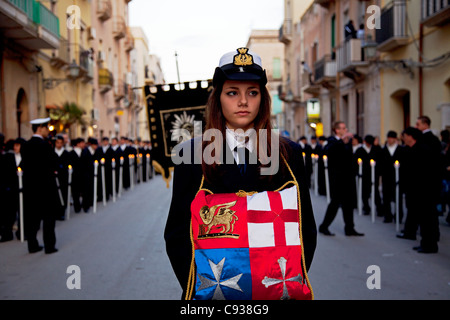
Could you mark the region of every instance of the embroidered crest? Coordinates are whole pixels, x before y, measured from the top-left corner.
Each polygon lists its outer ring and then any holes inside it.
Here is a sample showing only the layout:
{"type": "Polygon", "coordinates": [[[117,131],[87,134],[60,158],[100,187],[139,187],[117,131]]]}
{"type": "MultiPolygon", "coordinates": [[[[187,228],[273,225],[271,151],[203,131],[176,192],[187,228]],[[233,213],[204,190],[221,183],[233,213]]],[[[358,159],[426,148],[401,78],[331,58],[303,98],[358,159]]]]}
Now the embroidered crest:
{"type": "Polygon", "coordinates": [[[248,48],[241,48],[237,49],[238,53],[240,53],[234,56],[234,65],[239,66],[249,66],[253,65],[253,56],[250,54],[248,54],[248,48]]]}
{"type": "Polygon", "coordinates": [[[239,234],[233,234],[234,226],[239,217],[235,216],[236,211],[230,209],[235,206],[237,201],[233,201],[228,203],[216,205],[211,207],[211,208],[205,205],[200,210],[200,216],[204,224],[199,225],[199,232],[198,239],[213,238],[230,238],[239,239],[239,234]],[[221,229],[216,232],[210,233],[213,229],[221,229]]]}

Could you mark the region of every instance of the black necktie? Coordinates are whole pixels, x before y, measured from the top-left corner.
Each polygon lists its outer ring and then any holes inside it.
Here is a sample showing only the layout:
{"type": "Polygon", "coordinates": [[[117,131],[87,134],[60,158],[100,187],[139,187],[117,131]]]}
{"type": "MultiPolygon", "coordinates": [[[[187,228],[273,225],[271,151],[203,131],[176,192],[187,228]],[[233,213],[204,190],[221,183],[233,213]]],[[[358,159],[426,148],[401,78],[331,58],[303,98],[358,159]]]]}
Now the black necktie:
{"type": "Polygon", "coordinates": [[[247,148],[245,147],[236,147],[235,149],[238,155],[239,160],[238,167],[240,171],[241,175],[245,175],[249,158],[249,152],[247,148]]]}

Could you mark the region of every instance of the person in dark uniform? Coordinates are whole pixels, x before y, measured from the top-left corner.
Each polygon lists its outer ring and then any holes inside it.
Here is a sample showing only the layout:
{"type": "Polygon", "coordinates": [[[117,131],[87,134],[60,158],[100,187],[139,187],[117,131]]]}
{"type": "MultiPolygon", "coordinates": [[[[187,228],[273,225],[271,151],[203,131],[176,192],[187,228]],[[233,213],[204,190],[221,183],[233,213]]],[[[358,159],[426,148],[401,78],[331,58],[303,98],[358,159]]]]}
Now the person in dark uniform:
{"type": "Polygon", "coordinates": [[[211,128],[221,132],[220,138],[211,143],[197,138],[183,143],[180,147],[182,155],[186,149],[190,151],[191,160],[176,165],[174,171],[172,199],[164,234],[167,254],[184,293],[186,293],[192,257],[192,248],[190,238],[191,205],[201,185],[215,194],[235,193],[241,190],[261,192],[267,190],[276,190],[292,179],[290,169],[299,183],[301,203],[302,229],[306,270],[310,267],[315,250],[317,232],[308,187],[306,183],[306,175],[301,150],[298,144],[283,137],[276,136],[271,132],[270,107],[270,97],[266,87],[267,79],[256,54],[244,50],[240,52],[248,52],[253,58],[250,66],[234,67],[233,57],[236,53],[232,52],[222,57],[220,64],[215,73],[213,83],[214,88],[207,103],[206,116],[206,134],[211,128]],[[272,171],[268,175],[262,173],[274,169],[262,164],[264,157],[253,138],[259,133],[259,129],[268,129],[271,137],[279,141],[279,153],[274,154],[272,159],[279,160],[279,169],[272,171]],[[202,161],[194,163],[194,158],[198,155],[197,151],[207,150],[214,143],[220,144],[213,157],[223,155],[223,162],[211,162],[209,157],[201,157],[202,161]],[[286,159],[288,166],[282,161],[282,154],[286,159]]]}
{"type": "MultiPolygon", "coordinates": [[[[395,162],[398,161],[400,165],[399,170],[399,174],[403,170],[402,165],[404,158],[404,147],[398,144],[398,139],[396,131],[389,131],[387,134],[387,140],[385,145],[382,150],[381,157],[381,161],[382,165],[381,169],[382,189],[382,197],[384,220],[383,222],[388,223],[392,222],[394,217],[391,207],[392,202],[396,203],[396,189],[395,162]]],[[[399,201],[398,205],[399,209],[399,223],[402,223],[403,217],[403,204],[402,187],[399,190],[399,201]]]]}
{"type": "Polygon", "coordinates": [[[72,151],[69,152],[69,162],[73,169],[71,190],[74,208],[75,213],[79,213],[82,207],[81,204],[84,193],[83,184],[84,169],[82,165],[81,158],[82,151],[85,147],[85,142],[83,138],[72,139],[72,151]]]}
{"type": "Polygon", "coordinates": [[[429,156],[433,164],[431,174],[433,178],[429,187],[434,190],[432,197],[437,216],[439,214],[438,207],[440,199],[439,199],[441,191],[442,182],[444,175],[445,171],[444,160],[444,156],[441,151],[442,151],[442,146],[441,142],[437,136],[433,134],[430,128],[431,124],[431,119],[427,116],[421,116],[417,118],[416,124],[416,128],[422,132],[422,142],[429,148],[430,152],[429,156]]]}
{"type": "Polygon", "coordinates": [[[371,160],[375,161],[375,178],[374,182],[375,186],[375,202],[376,208],[378,215],[382,216],[382,208],[381,197],[379,191],[379,184],[380,170],[381,164],[380,153],[378,148],[374,146],[374,137],[371,135],[366,135],[363,142],[362,146],[356,150],[354,159],[362,159],[363,163],[362,186],[362,193],[363,211],[364,215],[370,215],[371,209],[369,202],[371,198],[372,194],[372,171],[371,160]]]}
{"type": "Polygon", "coordinates": [[[63,136],[57,134],[56,138],[54,151],[56,155],[57,171],[56,169],[58,179],[60,192],[64,202],[64,206],[62,206],[60,214],[58,218],[60,220],[65,220],[65,212],[69,201],[71,201],[67,199],[68,193],[67,195],[68,189],[68,167],[70,163],[70,156],[69,152],[65,148],[65,140],[63,136]]]}
{"type": "Polygon", "coordinates": [[[37,233],[40,228],[41,222],[43,223],[43,240],[45,249],[45,253],[50,254],[58,251],[55,246],[56,242],[55,227],[56,218],[59,214],[61,209],[61,205],[58,194],[55,176],[56,166],[56,155],[47,139],[49,132],[48,125],[50,118],[31,120],[33,134],[32,138],[23,145],[22,152],[23,181],[24,193],[24,230],[27,241],[29,253],[33,253],[43,250],[37,239],[37,233]]]}
{"type": "MultiPolygon", "coordinates": [[[[85,213],[88,213],[94,202],[94,163],[96,160],[100,162],[100,160],[96,158],[96,151],[98,147],[98,140],[94,138],[88,138],[88,142],[87,146],[83,149],[80,160],[83,173],[83,196],[82,207],[85,213]]],[[[98,166],[98,179],[100,179],[100,164],[98,166]]]]}
{"type": "Polygon", "coordinates": [[[103,193],[103,188],[101,174],[101,159],[105,159],[104,167],[105,175],[105,192],[107,202],[112,195],[112,160],[114,156],[114,152],[111,148],[108,137],[102,137],[102,145],[97,148],[95,152],[95,158],[99,159],[99,168],[98,191],[99,201],[102,201],[103,193]]]}
{"type": "Polygon", "coordinates": [[[430,154],[431,150],[429,146],[423,143],[421,131],[417,128],[409,127],[402,132],[402,138],[406,146],[406,154],[403,167],[403,175],[406,199],[407,215],[404,228],[404,232],[400,238],[415,240],[417,231],[420,226],[420,232],[421,238],[420,245],[412,248],[420,253],[438,253],[439,229],[439,221],[434,201],[428,201],[433,198],[435,190],[431,187],[434,181],[433,170],[434,163],[430,154]]]}
{"type": "Polygon", "coordinates": [[[0,213],[0,242],[6,242],[14,239],[13,230],[13,226],[17,219],[19,208],[19,185],[17,171],[21,164],[22,160],[21,153],[21,147],[26,140],[19,138],[15,140],[11,140],[6,143],[5,153],[0,163],[0,193],[3,198],[1,203],[2,205],[2,209],[0,213]]]}
{"type": "Polygon", "coordinates": [[[112,157],[115,161],[115,167],[114,171],[115,177],[115,182],[116,187],[115,189],[117,195],[119,193],[120,173],[120,160],[122,156],[123,158],[123,152],[121,148],[120,147],[118,139],[114,136],[111,140],[111,147],[112,157]]]}
{"type": "Polygon", "coordinates": [[[311,185],[311,177],[313,169],[312,166],[312,159],[311,154],[312,156],[312,150],[311,146],[307,143],[307,140],[305,136],[301,136],[298,142],[298,143],[301,147],[302,151],[303,154],[304,152],[305,166],[305,170],[306,170],[308,187],[312,186],[311,185]]]}
{"type": "Polygon", "coordinates": [[[318,177],[319,183],[318,181],[319,191],[318,189],[319,195],[325,196],[326,194],[325,172],[324,164],[323,160],[324,150],[328,142],[326,137],[325,136],[321,136],[317,139],[321,147],[321,153],[319,154],[318,165],[318,177]]]}
{"type": "Polygon", "coordinates": [[[123,157],[122,174],[122,186],[124,190],[126,190],[130,188],[131,184],[131,179],[129,167],[130,167],[130,161],[129,156],[131,152],[130,148],[128,148],[128,138],[124,136],[120,138],[120,142],[121,156],[123,157]]]}
{"type": "Polygon", "coordinates": [[[330,196],[331,200],[327,208],[323,221],[319,227],[319,232],[328,236],[335,236],[328,229],[335,218],[339,207],[342,208],[345,227],[345,235],[350,236],[363,236],[364,234],[357,232],[354,228],[353,209],[354,211],[354,195],[356,192],[355,175],[353,161],[353,156],[351,142],[351,137],[348,133],[347,128],[344,122],[338,121],[333,126],[334,136],[330,137],[324,151],[327,156],[329,177],[330,196]]]}

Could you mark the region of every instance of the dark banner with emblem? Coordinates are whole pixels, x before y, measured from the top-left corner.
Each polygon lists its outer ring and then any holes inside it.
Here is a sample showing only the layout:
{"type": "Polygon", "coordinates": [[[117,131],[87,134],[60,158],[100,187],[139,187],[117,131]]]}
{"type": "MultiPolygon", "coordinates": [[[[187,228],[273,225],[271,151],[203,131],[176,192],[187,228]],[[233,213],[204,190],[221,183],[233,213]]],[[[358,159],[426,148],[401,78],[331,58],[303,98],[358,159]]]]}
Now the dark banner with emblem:
{"type": "Polygon", "coordinates": [[[153,85],[149,85],[144,88],[147,105],[147,111],[149,124],[150,136],[152,144],[152,163],[156,172],[161,173],[168,186],[171,178],[171,174],[174,166],[171,157],[173,148],[179,143],[185,141],[202,134],[205,124],[204,117],[206,104],[212,89],[212,82],[210,81],[199,81],[191,83],[175,84],[153,85]]]}

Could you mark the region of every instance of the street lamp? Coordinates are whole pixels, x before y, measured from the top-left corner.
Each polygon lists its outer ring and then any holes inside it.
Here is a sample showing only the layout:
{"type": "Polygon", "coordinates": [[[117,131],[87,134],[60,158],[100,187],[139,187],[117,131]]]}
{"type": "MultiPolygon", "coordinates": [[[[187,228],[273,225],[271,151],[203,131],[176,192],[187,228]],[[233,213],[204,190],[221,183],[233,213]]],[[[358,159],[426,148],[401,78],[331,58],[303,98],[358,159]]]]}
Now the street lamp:
{"type": "Polygon", "coordinates": [[[43,80],[44,88],[47,89],[52,89],[59,85],[59,84],[63,82],[72,81],[78,78],[80,74],[80,65],[79,67],[75,60],[73,60],[71,64],[70,63],[68,67],[69,73],[66,78],[62,79],[52,78],[44,78],[43,80]]]}

